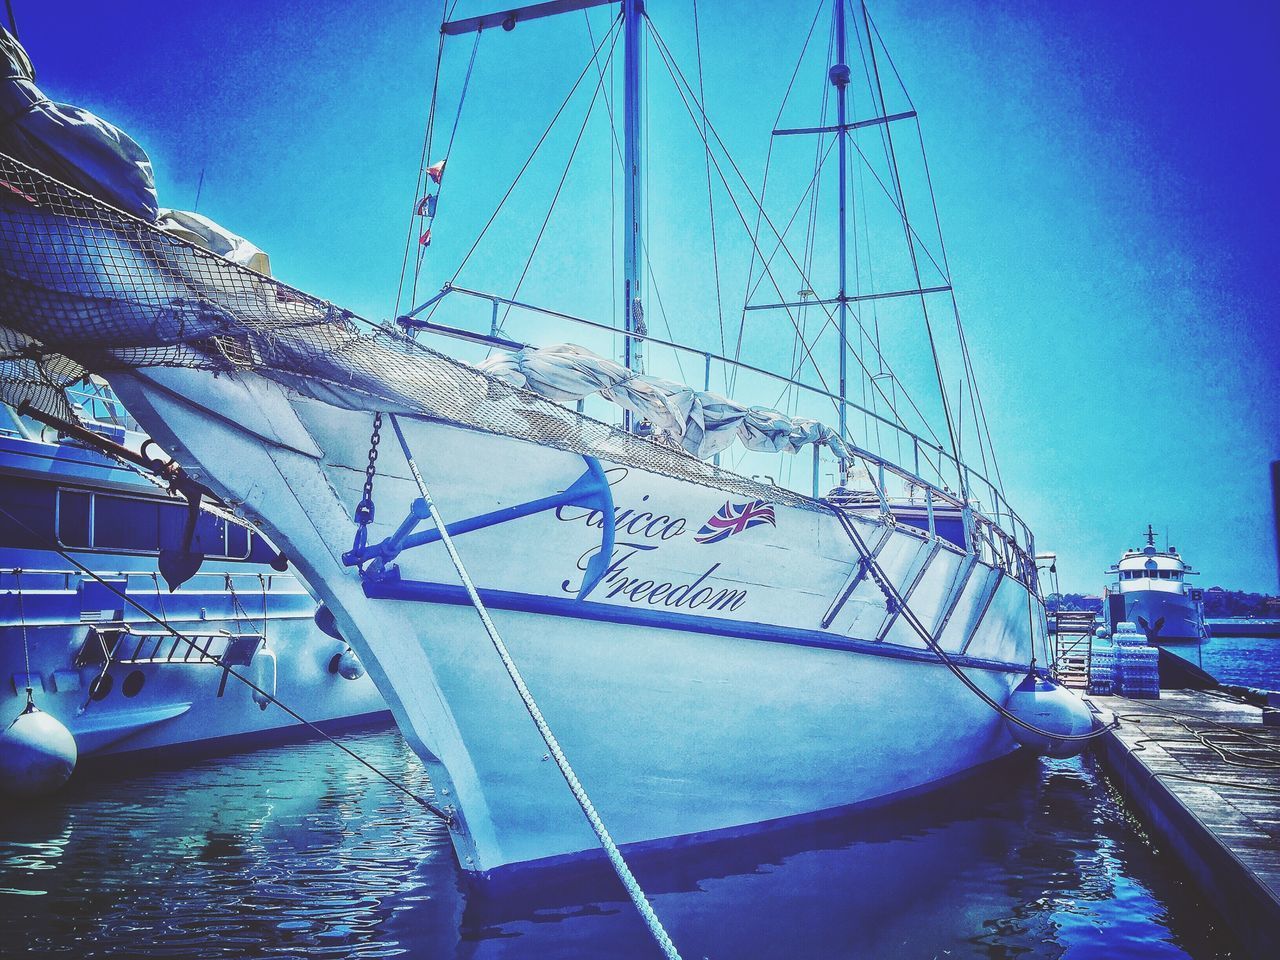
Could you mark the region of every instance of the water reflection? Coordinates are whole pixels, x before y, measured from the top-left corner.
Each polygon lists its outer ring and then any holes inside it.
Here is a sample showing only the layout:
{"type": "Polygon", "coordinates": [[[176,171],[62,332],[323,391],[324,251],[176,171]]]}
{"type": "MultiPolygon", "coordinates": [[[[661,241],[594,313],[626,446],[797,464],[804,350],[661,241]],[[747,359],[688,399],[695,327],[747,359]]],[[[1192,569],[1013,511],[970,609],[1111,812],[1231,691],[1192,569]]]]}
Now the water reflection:
{"type": "MultiPolygon", "coordinates": [[[[0,811],[0,943],[28,945],[27,956],[276,957],[652,957],[656,953],[616,880],[601,866],[537,873],[480,892],[464,891],[445,831],[414,804],[324,744],[308,744],[116,779],[78,782],[60,799],[0,811]]],[[[1165,860],[1126,819],[1089,758],[1043,763],[1017,761],[891,810],[869,811],[760,838],[635,858],[635,871],[686,957],[1224,957],[1233,947],[1165,860]]],[[[394,730],[348,736],[348,744],[419,791],[429,790],[421,767],[394,730]]]]}

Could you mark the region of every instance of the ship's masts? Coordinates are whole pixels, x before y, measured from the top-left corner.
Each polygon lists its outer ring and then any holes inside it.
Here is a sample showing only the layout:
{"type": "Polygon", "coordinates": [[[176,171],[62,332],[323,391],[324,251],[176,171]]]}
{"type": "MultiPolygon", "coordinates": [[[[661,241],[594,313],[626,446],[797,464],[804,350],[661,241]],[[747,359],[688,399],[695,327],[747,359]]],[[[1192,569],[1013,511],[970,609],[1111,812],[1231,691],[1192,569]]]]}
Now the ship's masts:
{"type": "Polygon", "coordinates": [[[847,212],[847,90],[849,75],[846,58],[845,0],[834,0],[836,55],[829,77],[836,88],[837,100],[838,156],[838,285],[838,318],[839,338],[838,391],[841,401],[839,409],[839,433],[842,438],[847,438],[847,408],[844,402],[847,397],[847,212]]]}
{"type": "Polygon", "coordinates": [[[624,0],[624,179],[623,250],[623,319],[625,331],[622,362],[628,369],[643,371],[643,341],[631,337],[630,333],[643,332],[643,200],[642,187],[643,133],[641,120],[642,56],[644,9],[643,0],[624,0]]]}

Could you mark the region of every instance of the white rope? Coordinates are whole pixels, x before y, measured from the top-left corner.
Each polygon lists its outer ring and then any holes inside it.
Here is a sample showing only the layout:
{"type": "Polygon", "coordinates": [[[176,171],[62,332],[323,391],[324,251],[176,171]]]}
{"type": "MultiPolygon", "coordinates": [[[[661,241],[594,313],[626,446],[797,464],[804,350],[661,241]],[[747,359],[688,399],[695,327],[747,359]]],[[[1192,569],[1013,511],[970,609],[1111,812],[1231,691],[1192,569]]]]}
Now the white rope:
{"type": "Polygon", "coordinates": [[[454,545],[446,525],[432,499],[401,429],[396,416],[392,414],[390,419],[421,497],[427,508],[460,579],[492,643],[544,742],[610,861],[613,868],[656,942],[668,960],[680,960],[680,955],[599,815],[560,747],[488,613],[454,545]]]}

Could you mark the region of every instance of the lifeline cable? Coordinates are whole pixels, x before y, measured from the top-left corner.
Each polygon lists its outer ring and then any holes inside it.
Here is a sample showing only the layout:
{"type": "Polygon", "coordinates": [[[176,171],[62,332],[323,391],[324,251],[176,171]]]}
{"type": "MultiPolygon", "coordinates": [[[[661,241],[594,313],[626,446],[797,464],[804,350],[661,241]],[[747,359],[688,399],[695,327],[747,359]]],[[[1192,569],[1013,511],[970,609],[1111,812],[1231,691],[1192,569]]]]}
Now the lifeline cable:
{"type": "Polygon", "coordinates": [[[1044,730],[1014,715],[983,690],[956,665],[923,625],[873,557],[861,535],[841,508],[829,501],[823,500],[839,522],[858,552],[869,574],[884,594],[897,608],[902,617],[919,637],[967,688],[1008,721],[1040,736],[1058,740],[1079,742],[1091,740],[1109,731],[1110,725],[1101,727],[1084,734],[1062,734],[1044,730]]]}
{"type": "Polygon", "coordinates": [[[525,707],[616,873],[656,942],[668,960],[680,960],[680,955],[595,808],[560,747],[495,626],[454,545],[452,537],[430,494],[395,414],[389,414],[390,420],[424,505],[428,510],[453,565],[490,640],[498,654],[525,707]]]}
{"type": "MultiPolygon", "coordinates": [[[[342,751],[379,777],[449,825],[454,823],[454,817],[430,801],[420,796],[379,769],[274,696],[228,666],[222,665],[226,673],[238,680],[342,751]]],[[[184,635],[124,592],[73,557],[51,538],[34,529],[16,517],[5,506],[0,506],[0,513],[35,537],[44,541],[65,560],[103,586],[116,596],[136,609],[177,639],[185,643],[194,650],[201,650],[195,641],[184,635]]]]}

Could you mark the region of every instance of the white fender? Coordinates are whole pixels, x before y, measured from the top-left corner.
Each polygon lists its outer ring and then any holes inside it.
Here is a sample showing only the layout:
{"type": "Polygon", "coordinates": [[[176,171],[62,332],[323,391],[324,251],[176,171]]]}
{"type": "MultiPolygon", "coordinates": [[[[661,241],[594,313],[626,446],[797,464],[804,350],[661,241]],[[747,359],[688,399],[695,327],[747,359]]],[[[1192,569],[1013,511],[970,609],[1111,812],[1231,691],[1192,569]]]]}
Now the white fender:
{"type": "Polygon", "coordinates": [[[1053,681],[1029,674],[1010,695],[1006,708],[1013,716],[1049,734],[1045,736],[1029,730],[1011,721],[1006,721],[1010,734],[1020,744],[1038,754],[1060,758],[1074,756],[1082,751],[1087,741],[1058,739],[1051,734],[1076,736],[1088,733],[1094,726],[1093,716],[1084,701],[1053,681]]]}
{"type": "Polygon", "coordinates": [[[264,712],[271,703],[271,698],[276,696],[278,667],[276,654],[268,648],[264,641],[251,660],[249,674],[249,678],[263,693],[253,690],[252,698],[264,712]]]}
{"type": "Polygon", "coordinates": [[[78,753],[74,737],[60,721],[37,708],[29,701],[27,708],[0,735],[0,791],[16,797],[37,797],[56,791],[67,781],[75,768],[78,753]]]}

